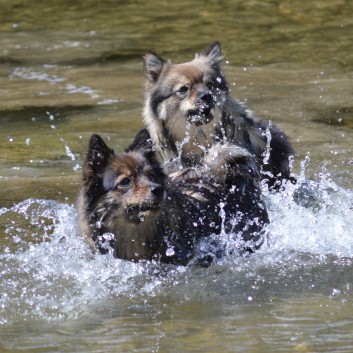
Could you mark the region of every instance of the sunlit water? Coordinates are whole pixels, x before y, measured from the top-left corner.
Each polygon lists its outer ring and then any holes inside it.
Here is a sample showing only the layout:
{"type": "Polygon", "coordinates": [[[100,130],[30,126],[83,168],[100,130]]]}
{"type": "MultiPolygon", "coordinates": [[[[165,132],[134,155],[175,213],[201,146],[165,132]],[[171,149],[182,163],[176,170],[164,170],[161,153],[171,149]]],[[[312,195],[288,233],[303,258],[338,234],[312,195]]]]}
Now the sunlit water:
{"type": "MultiPolygon", "coordinates": [[[[200,315],[203,320],[212,313],[212,319],[230,320],[228,330],[233,330],[234,340],[245,330],[256,332],[258,324],[253,315],[265,315],[264,332],[259,332],[249,341],[240,345],[271,351],[272,347],[281,346],[296,347],[310,352],[311,336],[317,334],[341,342],[343,352],[351,351],[350,338],[353,321],[349,315],[345,318],[345,310],[351,311],[353,297],[351,279],[353,264],[353,241],[351,230],[353,226],[353,193],[338,187],[324,172],[319,182],[320,198],[313,208],[305,208],[292,201],[295,186],[288,186],[285,192],[265,195],[271,220],[269,237],[260,251],[248,257],[229,255],[216,261],[210,268],[168,266],[156,263],[134,263],[115,259],[110,255],[93,255],[84,240],[79,237],[76,230],[76,214],[74,206],[41,199],[28,199],[9,208],[0,208],[0,220],[5,226],[5,238],[1,241],[0,271],[1,277],[0,324],[9,329],[14,325],[18,329],[31,328],[22,332],[19,347],[46,346],[55,342],[74,342],[80,348],[80,340],[68,334],[67,330],[78,330],[82,341],[88,343],[91,329],[93,335],[100,335],[100,326],[104,325],[103,333],[128,346],[129,336],[141,331],[140,320],[152,320],[149,335],[143,324],[142,335],[146,335],[147,347],[140,349],[144,352],[157,351],[165,344],[169,345],[167,337],[179,326],[186,347],[191,343],[185,335],[191,322],[200,315]],[[42,329],[36,327],[42,321],[54,331],[49,337],[41,335],[42,329]],[[326,332],[331,315],[338,315],[330,324],[333,332],[326,332]],[[339,318],[344,320],[336,329],[334,322],[339,318]],[[276,335],[268,337],[269,324],[276,335]],[[304,306],[298,314],[298,300],[303,302],[299,307],[304,306]],[[307,313],[305,307],[309,302],[311,314],[307,313]],[[165,320],[174,320],[171,328],[165,320]],[[185,317],[178,312],[184,307],[185,317]],[[248,308],[250,317],[243,311],[248,308]],[[322,295],[330,299],[322,301],[322,295]],[[82,334],[84,328],[89,330],[82,334]]],[[[228,352],[233,339],[221,343],[217,340],[230,334],[224,331],[223,325],[214,328],[209,342],[228,352]]],[[[14,346],[10,336],[2,335],[3,351],[14,346]]],[[[194,328],[202,336],[210,324],[207,320],[194,328]]],[[[102,350],[115,351],[110,338],[106,338],[102,350]]],[[[224,233],[222,241],[232,248],[231,242],[224,233]]],[[[315,342],[316,348],[326,346],[315,342]]]]}
{"type": "MultiPolygon", "coordinates": [[[[352,116],[353,69],[352,29],[353,7],[349,0],[315,1],[244,1],[210,2],[181,0],[176,2],[84,1],[37,2],[2,0],[0,12],[0,203],[0,352],[7,352],[233,352],[353,352],[353,216],[353,121],[352,116]],[[192,59],[195,53],[216,39],[220,40],[225,54],[223,65],[233,95],[245,102],[260,116],[271,120],[286,131],[296,150],[293,167],[299,178],[314,180],[319,198],[307,208],[292,201],[297,187],[291,185],[278,194],[264,193],[271,221],[268,239],[259,251],[248,257],[230,255],[217,260],[210,268],[168,266],[154,263],[132,263],[92,254],[84,240],[77,235],[75,203],[80,181],[81,168],[89,137],[93,132],[101,134],[116,151],[123,151],[142,124],[143,79],[142,54],[150,48],[176,62],[192,59]]],[[[235,246],[231,236],[224,234],[220,239],[231,251],[235,246]]]]}

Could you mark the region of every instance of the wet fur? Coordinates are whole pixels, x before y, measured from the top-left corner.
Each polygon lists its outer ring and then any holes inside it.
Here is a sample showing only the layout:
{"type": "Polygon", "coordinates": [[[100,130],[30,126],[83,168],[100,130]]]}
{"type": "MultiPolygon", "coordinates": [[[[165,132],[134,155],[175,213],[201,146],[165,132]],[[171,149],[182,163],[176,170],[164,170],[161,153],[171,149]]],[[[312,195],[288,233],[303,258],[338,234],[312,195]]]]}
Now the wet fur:
{"type": "Polygon", "coordinates": [[[268,216],[258,188],[258,173],[255,161],[247,151],[236,146],[216,145],[208,156],[202,168],[187,168],[170,176],[165,174],[157,161],[153,146],[147,130],[143,129],[137,135],[134,141],[124,153],[115,154],[98,135],[93,135],[90,140],[82,175],[82,184],[78,201],[79,226],[80,232],[87,240],[93,250],[105,253],[113,249],[114,255],[118,258],[135,261],[156,259],[168,263],[187,264],[194,256],[194,246],[197,241],[214,233],[220,234],[222,230],[238,234],[243,243],[241,251],[253,251],[261,245],[265,232],[265,226],[268,222],[268,216]],[[227,218],[223,219],[220,214],[221,201],[227,218]]]}
{"type": "Polygon", "coordinates": [[[294,152],[285,133],[269,122],[258,118],[242,103],[230,96],[227,82],[221,70],[220,64],[223,57],[219,43],[215,42],[201,53],[196,55],[192,61],[179,64],[173,64],[152,52],[147,52],[144,56],[144,69],[146,77],[145,91],[144,122],[157,149],[159,160],[164,163],[167,172],[178,169],[178,156],[183,166],[194,166],[201,162],[206,152],[214,143],[221,142],[235,143],[246,149],[256,157],[259,168],[262,172],[262,178],[268,179],[270,187],[278,188],[283,179],[295,181],[290,170],[289,159],[294,152]],[[266,155],[269,146],[270,156],[266,155]]]}

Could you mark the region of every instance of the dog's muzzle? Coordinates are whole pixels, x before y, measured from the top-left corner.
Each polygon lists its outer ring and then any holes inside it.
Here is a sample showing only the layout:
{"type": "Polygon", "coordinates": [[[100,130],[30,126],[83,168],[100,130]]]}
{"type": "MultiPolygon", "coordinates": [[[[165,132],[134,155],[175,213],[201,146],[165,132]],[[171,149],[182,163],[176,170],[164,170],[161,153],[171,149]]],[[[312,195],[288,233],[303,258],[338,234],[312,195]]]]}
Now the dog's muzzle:
{"type": "Polygon", "coordinates": [[[144,221],[146,217],[152,215],[156,210],[157,212],[160,208],[160,204],[155,204],[149,203],[151,204],[135,205],[130,205],[130,206],[126,208],[126,216],[129,221],[135,223],[139,223],[144,221]]]}
{"type": "Polygon", "coordinates": [[[201,95],[200,94],[199,100],[200,98],[200,104],[196,109],[190,110],[187,113],[187,118],[190,123],[197,126],[204,124],[207,124],[213,120],[213,109],[215,105],[213,97],[213,95],[209,93],[205,93],[201,95]]]}
{"type": "Polygon", "coordinates": [[[164,188],[160,185],[155,184],[150,190],[151,196],[150,200],[146,200],[138,204],[132,204],[128,205],[125,209],[125,213],[128,220],[135,223],[139,223],[145,220],[146,217],[151,216],[155,212],[159,210],[165,194],[164,188]]]}

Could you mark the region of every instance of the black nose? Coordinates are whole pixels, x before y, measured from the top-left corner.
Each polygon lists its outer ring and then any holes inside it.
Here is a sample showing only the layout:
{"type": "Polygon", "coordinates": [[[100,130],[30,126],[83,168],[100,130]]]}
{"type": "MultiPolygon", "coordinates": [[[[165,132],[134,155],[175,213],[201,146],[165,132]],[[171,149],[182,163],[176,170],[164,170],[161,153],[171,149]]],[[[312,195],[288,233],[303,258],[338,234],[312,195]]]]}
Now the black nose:
{"type": "Polygon", "coordinates": [[[213,102],[213,98],[212,94],[207,92],[208,93],[203,93],[200,95],[200,99],[203,100],[201,101],[209,105],[211,105],[213,102]]]}
{"type": "Polygon", "coordinates": [[[158,198],[162,197],[164,192],[164,188],[160,185],[156,185],[152,187],[151,190],[152,195],[158,198]]]}

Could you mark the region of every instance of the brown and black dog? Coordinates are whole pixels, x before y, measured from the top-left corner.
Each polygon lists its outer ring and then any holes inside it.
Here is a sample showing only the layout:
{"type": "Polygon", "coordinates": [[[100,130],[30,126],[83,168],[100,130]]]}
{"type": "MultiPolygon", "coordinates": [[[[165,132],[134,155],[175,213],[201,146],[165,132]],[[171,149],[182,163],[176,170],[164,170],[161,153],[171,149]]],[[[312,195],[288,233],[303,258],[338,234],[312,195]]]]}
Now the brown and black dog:
{"type": "Polygon", "coordinates": [[[231,233],[238,237],[241,244],[239,252],[253,251],[262,244],[266,232],[265,227],[269,221],[265,205],[262,201],[258,183],[259,177],[256,162],[249,152],[242,148],[229,144],[215,145],[208,155],[202,168],[187,168],[169,176],[164,173],[157,159],[148,131],[143,128],[124,153],[115,154],[98,135],[93,135],[89,142],[89,146],[83,168],[82,183],[78,203],[78,211],[80,232],[88,241],[92,249],[105,253],[112,249],[117,258],[134,261],[155,259],[168,263],[185,264],[195,257],[195,245],[197,241],[212,234],[231,233]]]}
{"type": "Polygon", "coordinates": [[[234,143],[248,150],[256,159],[263,178],[268,180],[269,187],[278,189],[283,180],[290,180],[295,183],[295,178],[291,174],[289,158],[294,154],[293,148],[284,132],[269,122],[258,118],[242,103],[230,96],[228,84],[220,66],[223,57],[220,44],[216,41],[190,61],[179,64],[173,64],[152,52],[147,52],[144,56],[144,68],[146,79],[145,89],[144,122],[157,149],[159,159],[167,172],[177,170],[179,165],[186,166],[194,166],[201,162],[207,151],[212,145],[219,142],[228,143],[234,143]]]}

